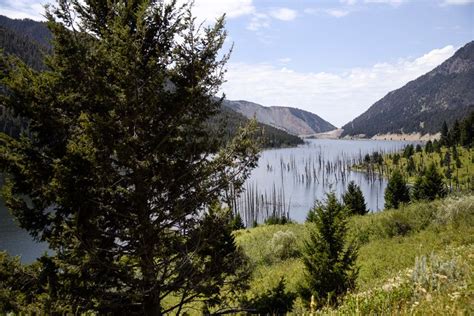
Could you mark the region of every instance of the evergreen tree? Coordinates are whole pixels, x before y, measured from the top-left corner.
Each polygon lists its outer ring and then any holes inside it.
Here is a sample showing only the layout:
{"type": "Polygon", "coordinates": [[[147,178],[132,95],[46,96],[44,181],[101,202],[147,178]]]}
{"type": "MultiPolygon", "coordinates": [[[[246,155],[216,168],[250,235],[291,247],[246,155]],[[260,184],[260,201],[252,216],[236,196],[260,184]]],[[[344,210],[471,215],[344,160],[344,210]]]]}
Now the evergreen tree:
{"type": "MultiPolygon", "coordinates": [[[[416,180],[413,190],[413,195],[414,199],[433,200],[437,198],[441,198],[446,196],[446,187],[443,181],[442,175],[438,172],[436,166],[432,163],[424,170],[423,174],[419,176],[416,180]]],[[[451,177],[451,170],[452,169],[448,168],[449,172],[449,177],[451,177]]]]}
{"type": "Polygon", "coordinates": [[[425,153],[432,153],[433,151],[433,144],[431,140],[430,140],[426,143],[425,148],[425,153]]]}
{"type": "Polygon", "coordinates": [[[399,170],[395,169],[393,172],[389,180],[387,187],[385,191],[385,208],[390,209],[388,208],[393,208],[397,209],[401,203],[408,203],[410,200],[409,191],[406,182],[403,177],[399,170]]]}
{"type": "Polygon", "coordinates": [[[197,299],[216,300],[223,285],[233,279],[242,260],[231,233],[228,216],[212,211],[212,205],[224,200],[231,188],[238,193],[250,170],[257,164],[258,150],[252,140],[254,126],[243,129],[224,147],[205,127],[206,120],[218,111],[222,100],[214,98],[223,80],[223,68],[228,56],[218,58],[226,36],[222,17],[212,27],[196,28],[188,6],[177,7],[174,1],[137,0],[125,1],[60,0],[47,12],[48,24],[54,36],[54,53],[46,62],[48,71],[35,72],[16,59],[2,56],[0,78],[7,93],[1,96],[1,104],[29,122],[29,135],[17,139],[4,135],[0,135],[0,166],[7,177],[4,192],[6,204],[22,226],[38,240],[47,241],[54,252],[47,280],[57,280],[54,285],[47,283],[48,295],[57,299],[57,303],[43,309],[47,313],[54,313],[57,306],[66,305],[76,312],[94,311],[100,314],[133,314],[156,315],[180,312],[183,305],[197,299]],[[164,306],[170,295],[175,303],[164,306]]]}
{"type": "Polygon", "coordinates": [[[461,127],[458,120],[456,119],[450,132],[450,135],[451,145],[455,146],[456,145],[460,143],[461,133],[461,127]]]}
{"type": "Polygon", "coordinates": [[[398,166],[400,159],[400,155],[397,153],[396,152],[393,156],[393,164],[397,166],[398,166]]]}
{"type": "Polygon", "coordinates": [[[232,228],[232,230],[237,230],[244,229],[246,228],[244,224],[241,216],[240,213],[238,213],[232,216],[230,224],[232,228]]]}
{"type": "Polygon", "coordinates": [[[442,146],[448,146],[450,145],[449,132],[448,127],[446,121],[444,121],[442,125],[441,131],[440,144],[442,146]]]}
{"type": "Polygon", "coordinates": [[[407,159],[411,157],[412,155],[413,157],[414,151],[414,146],[410,144],[408,145],[406,145],[404,149],[403,156],[403,157],[407,159]]]}
{"type": "Polygon", "coordinates": [[[441,145],[439,141],[438,140],[434,140],[433,143],[433,152],[441,153],[441,145]]]}
{"type": "Polygon", "coordinates": [[[352,216],[353,215],[364,215],[368,212],[365,201],[364,197],[360,188],[353,180],[348,185],[346,193],[344,193],[342,197],[344,204],[352,216]]]}
{"type": "Polygon", "coordinates": [[[339,203],[334,193],[327,194],[326,204],[318,203],[313,210],[313,214],[312,218],[314,225],[311,229],[309,237],[305,242],[302,252],[305,269],[305,274],[304,283],[300,285],[300,291],[303,297],[309,299],[310,295],[315,295],[318,301],[322,303],[329,301],[331,304],[336,302],[337,297],[344,294],[349,290],[354,288],[358,270],[355,264],[357,256],[357,248],[353,242],[347,244],[346,240],[347,226],[347,211],[343,205],[339,203]]]}
{"type": "Polygon", "coordinates": [[[413,157],[410,157],[407,162],[406,170],[409,175],[412,175],[416,170],[416,165],[414,161],[413,157]]]}
{"type": "Polygon", "coordinates": [[[472,146],[473,142],[474,134],[474,112],[470,112],[472,113],[461,123],[461,128],[460,141],[461,145],[465,147],[469,147],[472,146]]]}
{"type": "Polygon", "coordinates": [[[370,154],[367,153],[364,157],[364,163],[367,165],[371,163],[371,158],[370,154]]]}
{"type": "Polygon", "coordinates": [[[449,167],[451,163],[451,155],[448,150],[445,154],[444,158],[441,162],[441,165],[444,166],[449,167]]]}

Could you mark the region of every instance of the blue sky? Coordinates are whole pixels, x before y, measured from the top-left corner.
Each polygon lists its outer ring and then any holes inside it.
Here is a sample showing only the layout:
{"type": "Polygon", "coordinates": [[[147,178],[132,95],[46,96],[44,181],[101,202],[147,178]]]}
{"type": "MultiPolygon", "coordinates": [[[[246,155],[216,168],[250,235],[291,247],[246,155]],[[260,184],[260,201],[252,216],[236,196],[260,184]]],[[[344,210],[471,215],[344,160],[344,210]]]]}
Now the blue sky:
{"type": "MultiPolygon", "coordinates": [[[[227,12],[228,48],[233,42],[234,50],[228,65],[227,81],[222,88],[229,99],[242,99],[256,102],[268,106],[293,106],[313,112],[339,127],[354,118],[390,91],[397,88],[427,72],[451,56],[459,48],[468,42],[474,40],[474,0],[278,0],[195,0],[195,13],[199,19],[210,21],[222,13],[227,12]]],[[[27,17],[41,19],[41,2],[30,0],[0,0],[0,12],[5,15],[18,18],[27,17]]]]}

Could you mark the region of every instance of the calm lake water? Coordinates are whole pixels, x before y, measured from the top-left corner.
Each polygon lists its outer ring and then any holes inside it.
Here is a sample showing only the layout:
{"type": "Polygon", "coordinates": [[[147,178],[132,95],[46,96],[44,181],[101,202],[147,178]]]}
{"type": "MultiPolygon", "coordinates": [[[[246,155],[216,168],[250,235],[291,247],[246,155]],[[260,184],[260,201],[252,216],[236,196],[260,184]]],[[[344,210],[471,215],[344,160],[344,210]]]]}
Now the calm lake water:
{"type": "Polygon", "coordinates": [[[381,177],[370,178],[364,173],[349,170],[349,166],[363,158],[367,153],[371,154],[375,151],[382,153],[390,153],[400,150],[410,142],[395,141],[348,140],[307,140],[305,144],[295,148],[290,148],[267,150],[262,153],[259,161],[259,165],[252,173],[245,185],[246,190],[237,201],[236,206],[246,223],[251,223],[255,220],[262,222],[264,218],[276,212],[282,214],[289,214],[289,218],[303,223],[309,210],[314,206],[315,200],[324,199],[326,193],[334,191],[338,197],[344,192],[349,182],[353,181],[360,186],[369,209],[375,211],[382,209],[384,205],[384,191],[387,185],[387,181],[381,177]]]}
{"type": "MultiPolygon", "coordinates": [[[[385,179],[369,179],[366,174],[348,170],[347,166],[357,161],[366,154],[376,151],[388,153],[402,149],[409,142],[359,140],[308,140],[305,144],[295,148],[276,149],[263,151],[259,160],[259,165],[252,173],[245,185],[246,190],[236,202],[239,210],[244,215],[244,220],[250,223],[255,219],[262,221],[265,216],[275,211],[289,213],[290,218],[299,222],[303,222],[309,209],[313,206],[316,199],[323,199],[326,192],[335,191],[338,196],[343,193],[349,181],[355,181],[361,188],[367,203],[368,208],[373,211],[380,210],[384,204],[383,194],[387,183],[385,179]],[[248,213],[252,208],[253,214],[248,213]]],[[[22,262],[32,262],[47,250],[47,244],[34,242],[30,235],[19,227],[0,199],[0,250],[5,250],[12,255],[20,255],[22,262]]]]}

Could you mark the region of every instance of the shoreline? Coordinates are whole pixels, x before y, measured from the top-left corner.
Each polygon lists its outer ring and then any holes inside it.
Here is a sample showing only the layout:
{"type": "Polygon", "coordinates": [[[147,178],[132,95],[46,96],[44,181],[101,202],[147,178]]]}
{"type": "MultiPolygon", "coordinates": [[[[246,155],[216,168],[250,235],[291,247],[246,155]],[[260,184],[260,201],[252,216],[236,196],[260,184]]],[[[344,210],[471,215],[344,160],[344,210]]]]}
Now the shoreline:
{"type": "Polygon", "coordinates": [[[425,142],[430,141],[439,140],[440,136],[440,133],[432,134],[410,133],[412,134],[398,133],[394,133],[378,134],[372,137],[367,137],[363,134],[356,135],[352,136],[347,136],[341,137],[343,130],[339,128],[328,132],[314,134],[304,135],[297,135],[303,139],[321,139],[344,140],[370,140],[393,141],[410,141],[417,142],[415,141],[425,142]]]}

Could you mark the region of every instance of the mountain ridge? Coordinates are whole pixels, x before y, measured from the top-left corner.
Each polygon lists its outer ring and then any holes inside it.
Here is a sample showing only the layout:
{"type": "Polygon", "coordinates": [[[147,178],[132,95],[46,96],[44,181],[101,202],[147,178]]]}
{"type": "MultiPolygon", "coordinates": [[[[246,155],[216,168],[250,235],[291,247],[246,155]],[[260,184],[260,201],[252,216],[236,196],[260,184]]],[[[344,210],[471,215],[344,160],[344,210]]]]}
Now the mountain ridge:
{"type": "Polygon", "coordinates": [[[470,113],[474,108],[474,40],[457,50],[455,54],[429,72],[409,82],[401,88],[391,91],[375,103],[365,112],[342,127],[343,131],[341,137],[360,136],[371,138],[378,135],[401,134],[437,134],[445,120],[451,126],[456,119],[461,119],[470,113]]]}
{"type": "Polygon", "coordinates": [[[289,133],[295,135],[307,135],[327,132],[336,129],[336,127],[315,114],[307,111],[292,107],[280,106],[266,106],[253,102],[242,100],[225,100],[224,105],[239,113],[240,113],[249,118],[255,117],[259,122],[284,130],[289,133]]]}
{"type": "MultiPolygon", "coordinates": [[[[19,58],[29,66],[38,71],[46,70],[43,61],[45,55],[51,52],[50,42],[52,38],[51,34],[47,28],[46,23],[25,19],[13,19],[0,15],[0,47],[5,55],[13,55],[19,58]]],[[[212,129],[224,127],[223,140],[226,141],[236,134],[239,126],[245,125],[249,119],[227,107],[222,107],[218,113],[208,121],[208,128],[212,129]]],[[[296,136],[271,126],[262,123],[258,123],[261,132],[261,139],[263,147],[267,148],[295,146],[303,143],[303,140],[296,136]]],[[[17,137],[27,129],[27,124],[19,117],[15,115],[0,105],[0,132],[4,132],[11,136],[17,137]]],[[[0,86],[0,93],[3,92],[0,86]]]]}

